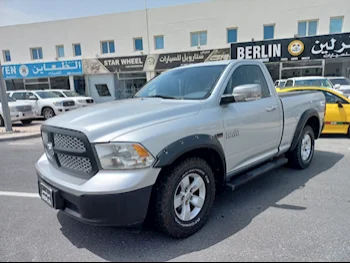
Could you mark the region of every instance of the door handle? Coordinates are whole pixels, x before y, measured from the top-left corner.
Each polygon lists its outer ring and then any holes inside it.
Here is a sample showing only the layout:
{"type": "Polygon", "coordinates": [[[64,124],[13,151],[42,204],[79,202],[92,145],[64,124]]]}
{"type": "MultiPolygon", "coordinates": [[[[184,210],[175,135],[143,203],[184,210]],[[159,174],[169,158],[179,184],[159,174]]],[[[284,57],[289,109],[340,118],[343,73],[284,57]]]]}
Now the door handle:
{"type": "Polygon", "coordinates": [[[267,112],[272,112],[276,110],[277,108],[277,106],[271,106],[267,108],[266,109],[267,112]]]}

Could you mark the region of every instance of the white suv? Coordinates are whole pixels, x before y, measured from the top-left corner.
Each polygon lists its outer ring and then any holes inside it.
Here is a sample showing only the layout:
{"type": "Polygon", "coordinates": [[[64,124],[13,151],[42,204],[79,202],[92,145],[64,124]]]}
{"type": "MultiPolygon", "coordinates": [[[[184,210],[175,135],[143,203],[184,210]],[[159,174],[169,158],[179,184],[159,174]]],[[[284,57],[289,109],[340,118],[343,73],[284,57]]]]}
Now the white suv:
{"type": "MultiPolygon", "coordinates": [[[[32,107],[30,104],[19,102],[10,97],[8,97],[8,105],[9,105],[11,121],[13,122],[20,121],[24,124],[26,125],[31,123],[35,117],[32,107]]],[[[3,127],[4,125],[3,113],[2,111],[1,98],[0,101],[0,127],[3,127]]]]}
{"type": "Polygon", "coordinates": [[[11,91],[7,93],[13,98],[20,102],[23,102],[31,104],[37,117],[44,117],[44,119],[49,119],[55,116],[72,110],[77,109],[74,100],[61,98],[57,95],[49,91],[11,91]]]}
{"type": "Polygon", "coordinates": [[[90,97],[82,96],[76,92],[75,91],[67,90],[49,90],[62,98],[69,98],[75,101],[77,107],[81,108],[89,106],[94,104],[94,99],[90,97]]]}

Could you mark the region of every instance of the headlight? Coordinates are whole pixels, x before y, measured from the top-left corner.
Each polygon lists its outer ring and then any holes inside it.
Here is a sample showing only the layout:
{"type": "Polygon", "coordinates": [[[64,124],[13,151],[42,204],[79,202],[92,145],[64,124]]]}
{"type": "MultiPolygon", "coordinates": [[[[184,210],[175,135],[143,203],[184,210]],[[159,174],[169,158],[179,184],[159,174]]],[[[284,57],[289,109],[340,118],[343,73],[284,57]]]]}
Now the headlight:
{"type": "Polygon", "coordinates": [[[116,170],[139,169],[146,168],[150,167],[153,163],[155,159],[144,147],[139,144],[135,143],[111,143],[109,144],[100,144],[95,146],[101,165],[103,169],[112,170],[116,170]]]}
{"type": "Polygon", "coordinates": [[[18,111],[16,107],[10,107],[10,112],[17,113],[18,111]]]}
{"type": "Polygon", "coordinates": [[[53,104],[58,107],[62,107],[63,106],[63,102],[54,102],[53,104]]]}
{"type": "Polygon", "coordinates": [[[82,104],[86,102],[85,100],[78,100],[78,102],[82,104]]]}

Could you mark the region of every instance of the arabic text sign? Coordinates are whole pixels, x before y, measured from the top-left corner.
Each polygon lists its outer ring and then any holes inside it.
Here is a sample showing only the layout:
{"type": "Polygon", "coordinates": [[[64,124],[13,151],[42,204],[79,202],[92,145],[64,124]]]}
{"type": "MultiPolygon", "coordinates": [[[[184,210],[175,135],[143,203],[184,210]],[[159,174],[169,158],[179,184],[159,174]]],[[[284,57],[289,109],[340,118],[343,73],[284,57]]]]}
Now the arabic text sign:
{"type": "Polygon", "coordinates": [[[295,38],[275,40],[244,43],[235,43],[231,45],[231,59],[263,59],[271,61],[275,61],[297,59],[305,58],[310,59],[322,59],[343,57],[350,56],[350,33],[345,33],[343,34],[339,34],[316,36],[311,37],[295,38]]]}
{"type": "Polygon", "coordinates": [[[5,79],[10,79],[33,78],[53,77],[57,76],[83,75],[82,64],[82,60],[74,60],[72,61],[68,61],[52,62],[42,63],[24,64],[6,65],[2,66],[2,72],[5,79]]]}

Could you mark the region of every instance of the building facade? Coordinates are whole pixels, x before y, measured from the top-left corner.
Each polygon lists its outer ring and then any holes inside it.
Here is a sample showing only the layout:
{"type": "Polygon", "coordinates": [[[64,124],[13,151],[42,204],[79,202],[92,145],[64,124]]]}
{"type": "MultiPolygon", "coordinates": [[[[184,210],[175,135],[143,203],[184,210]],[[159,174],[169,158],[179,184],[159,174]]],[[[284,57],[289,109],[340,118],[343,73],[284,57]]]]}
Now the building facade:
{"type": "MultiPolygon", "coordinates": [[[[87,93],[101,102],[116,99],[128,98],[148,81],[158,74],[171,68],[187,64],[233,58],[253,59],[255,43],[262,41],[259,45],[267,44],[274,40],[308,38],[317,41],[314,36],[344,35],[341,41],[348,45],[346,32],[350,32],[350,0],[296,0],[292,2],[283,0],[215,0],[207,2],[170,7],[145,10],[66,20],[5,27],[0,27],[0,53],[8,89],[33,89],[50,88],[73,89],[80,93],[87,93]],[[231,46],[238,48],[237,43],[244,43],[244,51],[248,46],[248,56],[234,57],[230,51],[231,46]],[[252,49],[252,58],[249,54],[250,45],[252,49]]],[[[291,60],[265,61],[274,79],[307,75],[341,75],[348,76],[350,69],[349,58],[343,52],[341,57],[311,57],[307,59],[300,57],[295,61],[291,60]]]]}

